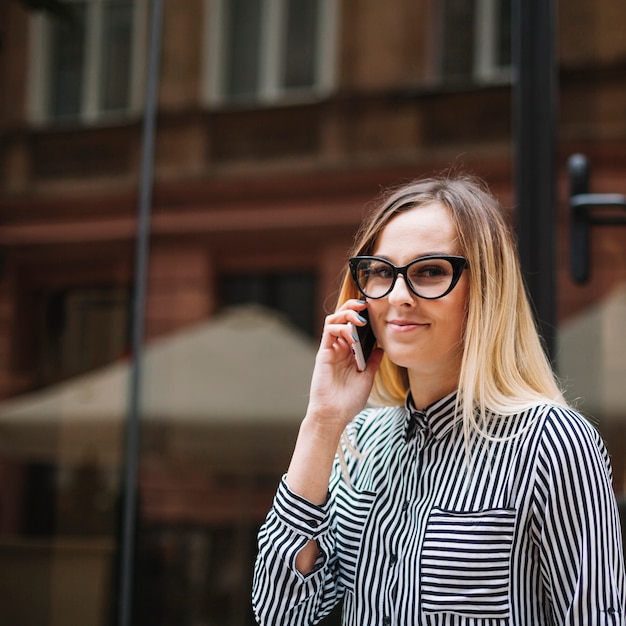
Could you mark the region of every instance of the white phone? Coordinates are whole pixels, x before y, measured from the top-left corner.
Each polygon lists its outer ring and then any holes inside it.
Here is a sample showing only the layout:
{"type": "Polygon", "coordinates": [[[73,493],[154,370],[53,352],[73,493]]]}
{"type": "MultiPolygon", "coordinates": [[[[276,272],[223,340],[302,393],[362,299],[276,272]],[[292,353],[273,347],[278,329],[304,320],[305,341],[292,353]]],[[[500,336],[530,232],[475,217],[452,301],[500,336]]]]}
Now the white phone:
{"type": "Polygon", "coordinates": [[[354,354],[358,370],[363,372],[366,368],[367,361],[376,343],[376,339],[371,327],[367,310],[363,310],[359,314],[366,319],[368,323],[364,326],[356,326],[351,323],[352,330],[356,329],[356,335],[358,338],[352,345],[352,350],[354,354]]]}

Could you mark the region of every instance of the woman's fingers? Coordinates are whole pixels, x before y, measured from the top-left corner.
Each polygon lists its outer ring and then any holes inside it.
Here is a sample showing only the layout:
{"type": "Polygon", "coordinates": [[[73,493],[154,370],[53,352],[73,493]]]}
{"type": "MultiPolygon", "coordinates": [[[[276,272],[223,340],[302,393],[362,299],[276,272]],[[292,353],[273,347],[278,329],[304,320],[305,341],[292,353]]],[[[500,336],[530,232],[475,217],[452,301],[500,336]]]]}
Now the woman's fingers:
{"type": "Polygon", "coordinates": [[[333,315],[343,315],[347,314],[349,317],[349,319],[359,319],[359,311],[363,310],[367,307],[367,303],[363,300],[352,299],[347,301],[340,306],[335,313],[330,315],[329,318],[333,315]]]}
{"type": "Polygon", "coordinates": [[[356,340],[353,336],[353,330],[349,323],[326,324],[324,333],[329,341],[333,342],[341,338],[347,342],[351,343],[356,340]]]}
{"type": "Polygon", "coordinates": [[[359,311],[365,308],[366,304],[362,301],[358,300],[350,300],[345,303],[335,312],[327,316],[325,321],[324,332],[327,336],[337,338],[341,337],[350,344],[358,339],[351,325],[361,326],[367,323],[365,319],[359,315],[359,311]]]}

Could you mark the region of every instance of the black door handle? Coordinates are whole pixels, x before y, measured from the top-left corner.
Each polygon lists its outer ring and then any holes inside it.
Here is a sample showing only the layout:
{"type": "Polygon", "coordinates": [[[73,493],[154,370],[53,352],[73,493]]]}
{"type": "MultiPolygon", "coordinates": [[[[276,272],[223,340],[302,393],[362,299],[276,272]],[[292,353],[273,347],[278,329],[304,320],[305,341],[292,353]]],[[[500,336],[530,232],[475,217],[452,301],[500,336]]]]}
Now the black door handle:
{"type": "Polygon", "coordinates": [[[572,278],[576,283],[582,284],[589,280],[590,272],[590,236],[591,227],[597,225],[626,225],[626,216],[620,216],[610,214],[594,215],[595,210],[599,208],[610,208],[626,210],[626,195],[620,194],[599,194],[589,193],[590,170],[587,158],[581,154],[573,154],[568,160],[570,222],[570,270],[572,278]]]}

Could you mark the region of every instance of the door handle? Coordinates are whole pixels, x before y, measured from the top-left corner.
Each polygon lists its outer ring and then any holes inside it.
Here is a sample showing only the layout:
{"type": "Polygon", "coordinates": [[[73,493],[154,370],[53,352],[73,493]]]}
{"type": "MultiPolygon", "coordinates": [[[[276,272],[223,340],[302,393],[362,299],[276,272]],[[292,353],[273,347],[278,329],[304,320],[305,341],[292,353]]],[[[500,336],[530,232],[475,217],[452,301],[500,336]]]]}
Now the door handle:
{"type": "Polygon", "coordinates": [[[626,215],[612,214],[620,209],[626,211],[626,195],[609,193],[599,194],[589,192],[590,168],[586,156],[579,154],[574,154],[569,157],[567,164],[569,183],[570,237],[570,271],[572,279],[577,283],[582,284],[588,281],[590,276],[590,249],[591,227],[601,225],[613,225],[622,226],[626,225],[626,215]],[[602,214],[598,214],[596,209],[604,209],[602,214]]]}

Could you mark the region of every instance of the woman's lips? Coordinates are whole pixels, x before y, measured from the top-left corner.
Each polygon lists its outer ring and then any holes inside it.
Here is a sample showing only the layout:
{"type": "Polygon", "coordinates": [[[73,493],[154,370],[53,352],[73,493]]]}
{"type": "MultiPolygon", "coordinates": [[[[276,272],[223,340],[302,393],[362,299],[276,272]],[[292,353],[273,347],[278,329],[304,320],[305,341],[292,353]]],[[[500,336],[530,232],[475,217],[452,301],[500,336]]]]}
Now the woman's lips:
{"type": "Polygon", "coordinates": [[[410,332],[419,328],[427,326],[427,324],[412,320],[393,319],[386,322],[390,330],[397,332],[410,332]]]}

